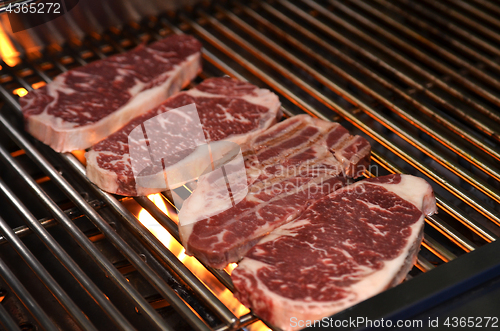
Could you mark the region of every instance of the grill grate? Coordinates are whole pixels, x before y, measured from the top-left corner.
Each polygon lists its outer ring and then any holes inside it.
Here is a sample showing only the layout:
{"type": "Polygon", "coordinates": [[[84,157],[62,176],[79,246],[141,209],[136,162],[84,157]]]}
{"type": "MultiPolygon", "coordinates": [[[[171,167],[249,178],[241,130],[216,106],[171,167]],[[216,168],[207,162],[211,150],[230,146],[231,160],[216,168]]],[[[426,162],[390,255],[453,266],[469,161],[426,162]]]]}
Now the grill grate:
{"type": "Polygon", "coordinates": [[[176,211],[166,195],[160,195],[168,208],[168,215],[148,198],[119,198],[98,190],[86,178],[83,166],[73,154],[56,154],[24,133],[19,123],[18,89],[30,90],[64,71],[133,47],[143,41],[158,39],[170,33],[191,33],[203,42],[206,65],[200,79],[225,74],[269,87],[281,95],[286,117],[305,112],[324,119],[338,121],[353,132],[369,138],[373,148],[373,162],[367,177],[402,171],[427,178],[434,187],[440,213],[427,218],[423,245],[416,266],[407,278],[412,278],[496,240],[500,232],[500,134],[500,63],[500,20],[488,13],[500,11],[500,5],[485,0],[432,2],[425,0],[426,7],[408,0],[342,1],[316,2],[309,0],[294,2],[278,0],[271,2],[255,1],[250,4],[238,2],[196,7],[189,11],[151,18],[75,42],[70,42],[58,50],[48,50],[35,59],[26,59],[14,68],[0,62],[0,93],[6,106],[0,117],[1,130],[0,155],[3,166],[0,178],[0,191],[10,206],[0,212],[1,247],[0,256],[0,273],[6,289],[5,305],[0,305],[0,322],[10,330],[17,326],[47,329],[104,329],[112,325],[125,330],[144,329],[146,325],[159,329],[229,330],[244,327],[259,329],[258,318],[250,313],[235,312],[212,292],[208,279],[232,291],[229,272],[207,268],[211,278],[201,278],[198,270],[191,270],[137,219],[137,210],[144,207],[177,241],[176,211]],[[47,288],[42,291],[25,288],[27,279],[19,274],[28,266],[47,288]],[[38,250],[43,246],[64,268],[52,269],[41,263],[38,250]],[[26,262],[24,269],[15,267],[16,253],[26,262]],[[15,182],[21,182],[29,191],[24,195],[15,182]],[[75,296],[69,283],[84,290],[75,296]],[[58,269],[64,269],[66,279],[55,275],[58,269]],[[54,312],[44,309],[50,301],[51,307],[60,306],[54,312]],[[26,225],[16,224],[19,213],[26,225]],[[103,312],[93,312],[97,304],[103,312]]]}

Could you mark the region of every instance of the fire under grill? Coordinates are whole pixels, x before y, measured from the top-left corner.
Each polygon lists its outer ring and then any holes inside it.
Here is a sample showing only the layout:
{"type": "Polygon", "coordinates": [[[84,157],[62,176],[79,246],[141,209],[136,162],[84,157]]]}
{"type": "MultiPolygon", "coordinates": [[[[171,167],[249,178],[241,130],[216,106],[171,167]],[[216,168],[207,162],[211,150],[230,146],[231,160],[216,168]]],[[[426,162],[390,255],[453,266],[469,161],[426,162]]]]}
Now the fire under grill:
{"type": "Polygon", "coordinates": [[[360,0],[319,2],[275,0],[200,5],[131,23],[59,45],[49,45],[36,53],[27,54],[18,46],[19,57],[6,58],[6,38],[1,45],[4,61],[0,62],[0,93],[3,104],[0,120],[0,324],[7,330],[153,330],[232,330],[242,328],[259,331],[269,328],[231,296],[230,270],[207,269],[194,258],[186,256],[178,241],[175,206],[169,201],[173,194],[185,199],[191,191],[188,185],[173,192],[134,199],[110,195],[94,187],[85,176],[83,153],[58,154],[23,132],[18,97],[67,70],[174,33],[190,33],[203,43],[204,70],[196,83],[207,77],[227,75],[267,87],[280,95],[286,117],[306,112],[323,119],[338,121],[354,134],[361,134],[372,143],[372,164],[366,177],[405,172],[426,178],[435,190],[440,214],[426,218],[424,242],[417,263],[403,284],[339,314],[335,318],[363,316],[374,319],[391,317],[412,318],[489,282],[500,274],[500,253],[495,241],[500,232],[500,4],[485,0],[460,1],[360,0]]]}

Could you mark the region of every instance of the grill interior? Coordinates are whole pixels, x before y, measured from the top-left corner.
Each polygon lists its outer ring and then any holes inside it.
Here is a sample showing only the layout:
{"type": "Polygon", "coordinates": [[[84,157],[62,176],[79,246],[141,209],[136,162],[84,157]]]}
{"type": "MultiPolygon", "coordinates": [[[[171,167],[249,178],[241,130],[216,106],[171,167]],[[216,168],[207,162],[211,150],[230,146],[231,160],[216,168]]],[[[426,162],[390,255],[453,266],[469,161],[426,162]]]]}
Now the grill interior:
{"type": "Polygon", "coordinates": [[[227,271],[205,268],[191,258],[186,258],[176,244],[165,245],[165,236],[156,238],[137,218],[146,209],[159,224],[150,228],[167,231],[177,241],[176,210],[168,195],[189,196],[190,186],[155,196],[155,203],[146,197],[132,198],[113,196],[96,189],[85,176],[81,152],[58,154],[24,133],[17,99],[27,91],[39,87],[64,71],[163,37],[172,33],[189,33],[198,38],[204,45],[204,69],[195,84],[208,77],[227,75],[269,88],[279,94],[287,117],[305,112],[324,119],[338,121],[354,134],[361,134],[372,143],[372,163],[367,177],[399,172],[409,173],[428,179],[435,191],[440,214],[426,218],[424,242],[416,265],[408,276],[409,280],[496,240],[500,232],[500,143],[500,19],[500,5],[486,0],[459,1],[359,0],[322,2],[277,0],[270,2],[234,2],[200,5],[151,17],[58,45],[48,45],[39,53],[23,54],[15,67],[0,61],[0,94],[4,102],[0,118],[0,231],[3,236],[0,240],[0,321],[7,330],[150,329],[200,330],[263,329],[268,327],[249,311],[227,300],[233,287],[227,271]]]}

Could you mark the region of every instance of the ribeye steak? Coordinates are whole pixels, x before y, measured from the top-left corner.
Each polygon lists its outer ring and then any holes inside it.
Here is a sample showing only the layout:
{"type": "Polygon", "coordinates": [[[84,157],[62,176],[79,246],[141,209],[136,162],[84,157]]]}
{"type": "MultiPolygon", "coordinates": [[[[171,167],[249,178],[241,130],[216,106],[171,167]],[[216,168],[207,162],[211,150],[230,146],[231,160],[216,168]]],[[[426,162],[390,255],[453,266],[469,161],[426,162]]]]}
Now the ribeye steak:
{"type": "Polygon", "coordinates": [[[160,104],[194,79],[201,69],[201,44],[193,37],[186,35],[174,35],[147,46],[141,45],[130,51],[109,57],[69,71],[58,76],[49,84],[29,93],[20,100],[25,121],[25,129],[36,138],[48,145],[58,152],[63,152],[88,148],[111,134],[139,115],[160,104]]]}
{"type": "MultiPolygon", "coordinates": [[[[347,130],[337,123],[315,119],[307,115],[298,115],[275,125],[254,139],[245,154],[246,180],[242,183],[236,180],[236,185],[231,185],[230,195],[226,187],[226,178],[215,172],[200,177],[197,188],[185,202],[179,214],[179,229],[182,242],[188,254],[193,255],[208,265],[218,268],[224,268],[228,263],[236,262],[262,237],[277,227],[294,219],[310,204],[319,198],[345,185],[347,177],[358,177],[370,162],[370,145],[363,137],[350,135],[347,130]]],[[[228,163],[225,167],[225,173],[233,174],[232,165],[228,163]]]]}
{"type": "Polygon", "coordinates": [[[424,216],[436,213],[436,205],[432,188],[425,180],[408,175],[391,175],[360,181],[336,191],[318,200],[310,206],[295,220],[277,228],[251,249],[231,275],[236,291],[235,296],[260,317],[283,330],[295,330],[293,321],[317,320],[334,314],[401,282],[416,260],[423,234],[424,216]]]}
{"type": "Polygon", "coordinates": [[[281,115],[279,98],[267,89],[261,89],[249,83],[226,78],[209,78],[191,90],[176,94],[159,106],[136,118],[114,134],[94,146],[86,153],[87,163],[87,176],[103,190],[113,193],[132,196],[151,194],[178,187],[225,162],[241,152],[248,140],[274,124],[281,115]]]}

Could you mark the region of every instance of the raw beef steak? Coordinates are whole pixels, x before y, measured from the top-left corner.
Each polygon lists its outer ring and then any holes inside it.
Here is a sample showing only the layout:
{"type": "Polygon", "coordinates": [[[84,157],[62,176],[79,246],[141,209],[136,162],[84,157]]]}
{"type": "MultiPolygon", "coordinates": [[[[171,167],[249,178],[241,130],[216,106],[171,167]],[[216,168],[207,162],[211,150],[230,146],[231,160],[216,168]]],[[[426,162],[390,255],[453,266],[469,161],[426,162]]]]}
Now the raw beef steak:
{"type": "Polygon", "coordinates": [[[113,193],[132,196],[153,194],[180,186],[187,181],[195,179],[217,161],[226,162],[225,155],[235,156],[226,148],[240,150],[239,145],[244,146],[246,141],[274,124],[281,115],[279,98],[267,89],[261,89],[249,83],[226,78],[212,78],[204,81],[195,88],[172,96],[166,102],[135,119],[113,135],[97,144],[86,154],[87,162],[87,176],[103,190],[113,193]],[[158,156],[157,161],[161,158],[160,162],[152,162],[147,172],[134,172],[134,158],[131,158],[131,151],[144,156],[140,161],[148,159],[149,154],[158,156]],[[146,129],[148,138],[144,138],[142,129],[146,129]],[[143,140],[147,139],[147,148],[143,140]],[[207,149],[209,141],[211,149],[207,149]]]}
{"type": "Polygon", "coordinates": [[[26,130],[36,138],[48,145],[58,152],[63,152],[87,148],[107,137],[137,116],[158,105],[190,82],[201,71],[201,44],[193,37],[186,35],[174,35],[147,46],[141,45],[134,49],[125,53],[109,57],[69,71],[58,76],[49,84],[31,92],[20,100],[25,121],[26,130]]]}
{"type": "Polygon", "coordinates": [[[295,220],[277,228],[251,249],[231,275],[236,290],[235,294],[242,304],[250,308],[261,318],[284,330],[298,329],[291,322],[292,317],[298,320],[317,320],[334,314],[401,282],[416,260],[423,234],[424,216],[434,214],[437,210],[432,188],[425,180],[408,175],[391,175],[361,181],[336,191],[320,199],[310,206],[295,220]]]}
{"type": "MultiPolygon", "coordinates": [[[[357,177],[364,171],[370,160],[370,144],[360,136],[351,136],[346,129],[337,123],[315,119],[307,115],[299,115],[286,120],[274,126],[256,138],[250,146],[245,158],[246,181],[232,185],[228,195],[225,178],[214,172],[200,177],[197,188],[185,202],[179,214],[179,226],[180,236],[187,253],[195,256],[206,264],[218,268],[223,268],[229,263],[239,261],[250,248],[262,237],[277,227],[294,219],[310,204],[319,198],[345,185],[346,181],[345,177],[357,177]]],[[[230,163],[224,166],[226,173],[233,174],[230,163]]]]}

